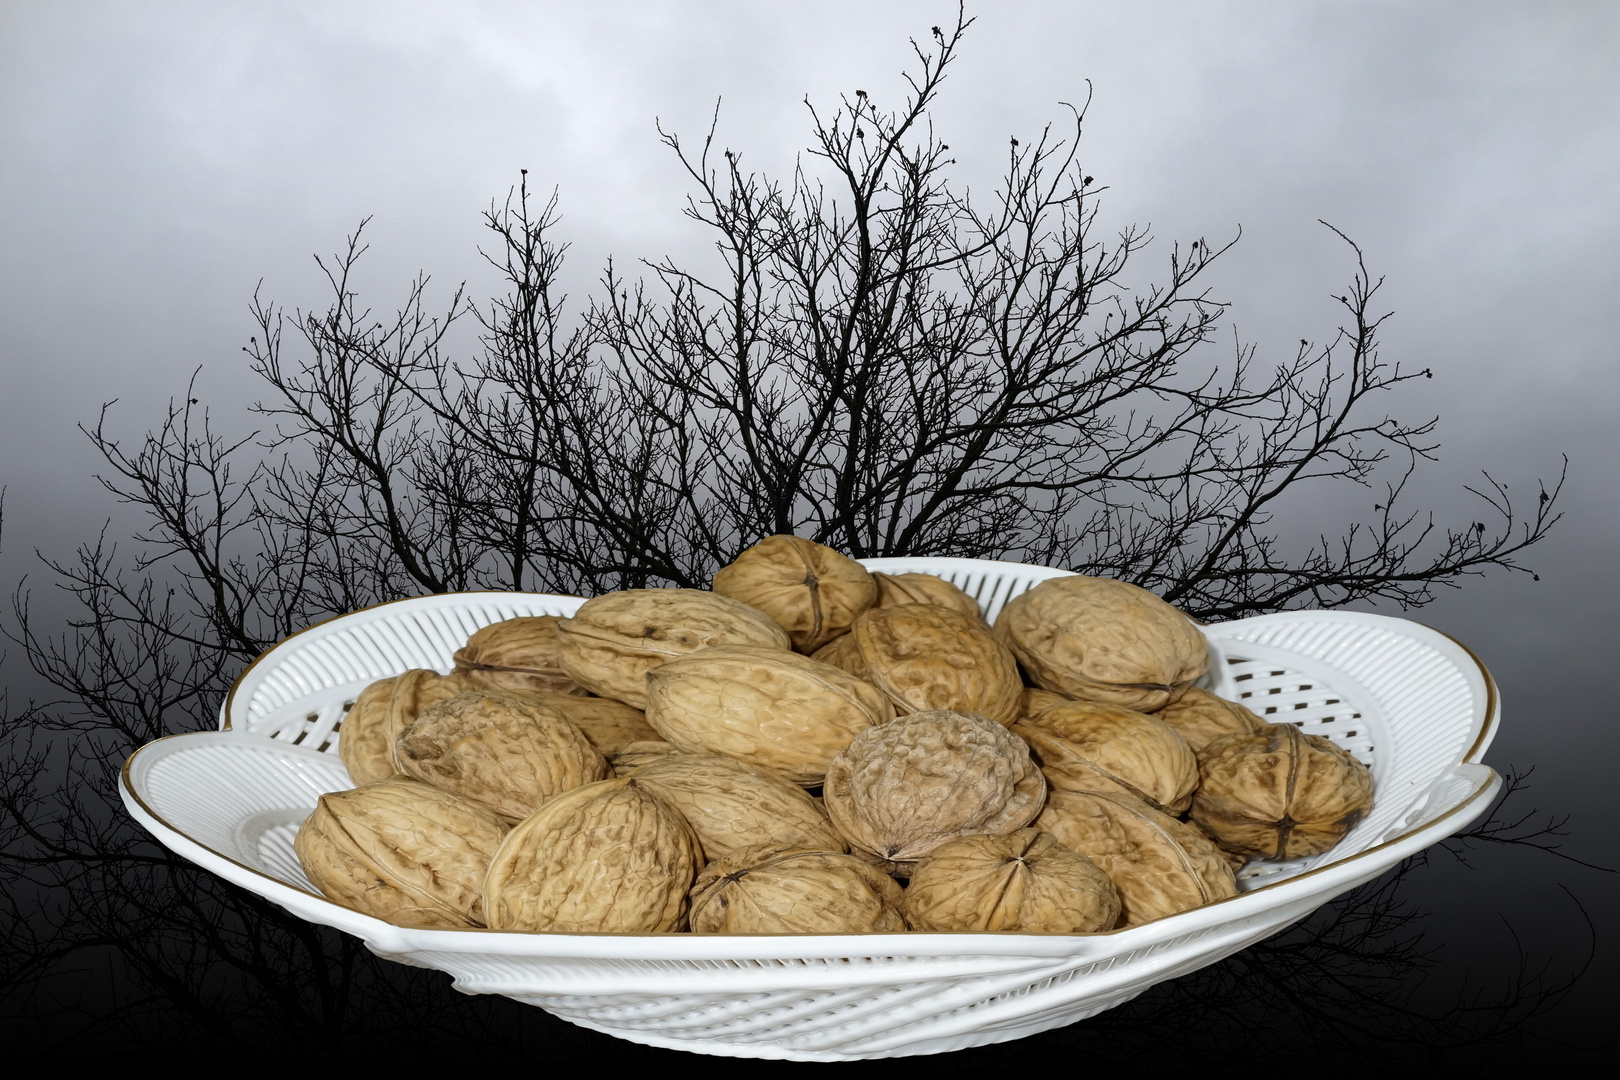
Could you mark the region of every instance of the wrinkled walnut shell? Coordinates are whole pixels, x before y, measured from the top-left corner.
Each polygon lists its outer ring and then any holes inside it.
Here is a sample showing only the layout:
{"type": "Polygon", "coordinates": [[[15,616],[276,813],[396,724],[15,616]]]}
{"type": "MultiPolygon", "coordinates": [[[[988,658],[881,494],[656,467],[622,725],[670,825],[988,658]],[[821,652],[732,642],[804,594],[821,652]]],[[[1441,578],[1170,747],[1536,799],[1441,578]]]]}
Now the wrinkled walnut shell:
{"type": "Polygon", "coordinates": [[[672,659],[703,648],[724,645],[749,645],[786,650],[791,646],[787,633],[763,612],[722,595],[690,589],[637,589],[605,594],[586,601],[573,616],[558,623],[561,664],[571,679],[591,692],[645,711],[647,704],[646,673],[672,659]]]}
{"type": "Polygon", "coordinates": [[[388,709],[398,675],[371,683],[358,696],[343,718],[339,727],[338,753],[353,783],[358,787],[395,774],[391,741],[387,734],[388,709]]]}
{"type": "Polygon", "coordinates": [[[1226,851],[1269,859],[1293,859],[1319,854],[1333,847],[1372,809],[1374,784],[1370,770],[1341,747],[1324,737],[1306,734],[1293,724],[1269,724],[1261,733],[1228,735],[1212,741],[1199,756],[1201,783],[1192,805],[1191,818],[1226,851]]]}
{"type": "Polygon", "coordinates": [[[849,635],[859,650],[868,679],[888,696],[900,714],[944,709],[984,715],[1006,726],[1015,722],[1021,713],[1023,688],[1014,657],[982,621],[951,609],[930,604],[908,604],[870,609],[857,618],[849,635]]]}
{"type": "Polygon", "coordinates": [[[1195,753],[1200,752],[1213,740],[1228,734],[1253,734],[1263,730],[1267,722],[1243,705],[1220,697],[1197,686],[1188,688],[1179,700],[1153,714],[1180,733],[1195,753]]]}
{"type": "Polygon", "coordinates": [[[464,800],[400,775],[352,789],[322,795],[295,837],[295,851],[310,881],[332,901],[400,926],[458,927],[484,924],[482,885],[486,869],[508,830],[504,821],[464,800]]]}
{"type": "Polygon", "coordinates": [[[735,599],[763,611],[788,631],[795,650],[808,654],[847,630],[856,616],[876,602],[877,584],[858,562],[829,547],[794,536],[780,535],[768,537],[744,552],[713,576],[713,592],[735,599]]]}
{"type": "Polygon", "coordinates": [[[995,622],[996,634],[1007,644],[1035,685],[1077,699],[1096,701],[1143,711],[1154,711],[1179,698],[1188,686],[1209,668],[1207,639],[1183,613],[1145,589],[1111,579],[1072,575],[1048,579],[1008,601],[995,622]]]}
{"type": "Polygon", "coordinates": [[[546,691],[579,694],[585,693],[563,670],[560,663],[557,624],[562,620],[557,616],[527,616],[508,619],[485,626],[471,636],[465,646],[454,654],[456,669],[463,673],[470,688],[527,691],[546,691]]]}
{"type": "Polygon", "coordinates": [[[557,691],[518,691],[517,696],[556,711],[581,731],[599,752],[610,757],[632,742],[657,741],[660,737],[647,722],[643,712],[615,700],[557,691]]]}
{"type": "Polygon", "coordinates": [[[1090,702],[1077,701],[1047,708],[1012,729],[1027,742],[1052,788],[1079,791],[1100,791],[1136,797],[1169,814],[1178,815],[1186,811],[1199,780],[1197,757],[1173,728],[1156,718],[1127,709],[1090,702]]]}
{"type": "Polygon", "coordinates": [[[750,768],[737,760],[709,754],[669,754],[635,771],[634,777],[683,814],[701,842],[704,857],[711,863],[745,847],[757,851],[799,849],[842,852],[846,845],[819,805],[802,789],[781,776],[750,768]]]}
{"type": "Polygon", "coordinates": [[[691,928],[698,933],[851,933],[904,931],[907,925],[900,911],[903,898],[901,887],[888,875],[849,856],[834,851],[792,850],[765,847],[740,849],[704,868],[691,891],[691,928]]]}
{"type": "Polygon", "coordinates": [[[886,607],[918,603],[936,605],[949,608],[980,622],[985,623],[982,611],[977,601],[955,585],[936,575],[924,573],[887,574],[875,571],[872,576],[878,587],[877,607],[886,607]]]}
{"type": "Polygon", "coordinates": [[[1016,931],[1070,934],[1112,929],[1120,915],[1120,899],[1113,882],[1092,860],[1063,846],[1050,834],[1030,827],[1005,836],[974,835],[946,842],[916,864],[905,892],[904,913],[914,929],[937,931],[1016,931]]]}
{"type": "Polygon", "coordinates": [[[1220,851],[1198,830],[1135,799],[1107,794],[1053,790],[1033,826],[1050,833],[1064,846],[1089,857],[1109,875],[1119,891],[1124,925],[1137,925],[1237,894],[1233,868],[1220,851]]]}

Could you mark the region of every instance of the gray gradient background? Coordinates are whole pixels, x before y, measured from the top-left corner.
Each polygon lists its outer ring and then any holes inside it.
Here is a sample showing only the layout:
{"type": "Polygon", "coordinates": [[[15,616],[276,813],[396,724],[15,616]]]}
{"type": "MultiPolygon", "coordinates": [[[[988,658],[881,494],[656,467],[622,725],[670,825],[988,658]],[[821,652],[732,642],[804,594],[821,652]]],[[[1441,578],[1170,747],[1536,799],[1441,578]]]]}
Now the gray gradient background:
{"type": "MultiPolygon", "coordinates": [[[[114,397],[113,430],[137,438],[196,369],[219,426],[246,433],[256,387],[241,358],[253,289],[290,306],[325,303],[310,253],[331,253],[362,217],[373,215],[363,295],[385,309],[419,267],[445,289],[464,279],[481,296],[479,213],[527,168],[536,187],[559,186],[577,293],[607,257],[703,257],[702,239],[680,216],[684,177],[655,137],[654,118],[695,140],[722,98],[720,138],[755,167],[781,175],[807,137],[806,95],[825,109],[856,87],[895,103],[908,39],[954,17],[953,3],[908,3],[114,4],[8,3],[0,6],[0,478],[8,489],[0,578],[44,583],[33,549],[63,557],[120,511],[90,478],[99,463],[76,427],[114,397]]],[[[1529,507],[1535,478],[1556,476],[1561,452],[1571,457],[1564,521],[1528,560],[1543,578],[1488,576],[1415,615],[1473,645],[1501,680],[1506,720],[1489,762],[1537,767],[1530,802],[1574,815],[1569,851],[1620,865],[1610,807],[1616,764],[1614,668],[1620,322],[1620,3],[1059,3],[983,5],[935,116],[968,184],[988,194],[1011,134],[1029,140],[1095,85],[1081,159],[1103,185],[1106,220],[1150,222],[1159,241],[1134,280],[1157,280],[1170,241],[1245,235],[1212,278],[1240,335],[1282,360],[1300,337],[1329,337],[1351,262],[1318,217],[1354,236],[1386,283],[1385,357],[1435,372],[1389,406],[1400,416],[1440,415],[1441,461],[1427,469],[1413,503],[1458,526],[1478,515],[1461,488],[1489,468],[1529,507]]],[[[1566,883],[1598,921],[1598,966],[1557,1018],[1561,1035],[1613,1030],[1614,878],[1506,853],[1468,869],[1438,865],[1414,883],[1445,959],[1433,989],[1499,983],[1514,948],[1504,914],[1532,954],[1564,967],[1585,946],[1566,883]]],[[[1373,492],[1302,498],[1286,528],[1308,537],[1372,515],[1373,492]]],[[[12,657],[7,670],[17,692],[32,688],[12,657]]]]}

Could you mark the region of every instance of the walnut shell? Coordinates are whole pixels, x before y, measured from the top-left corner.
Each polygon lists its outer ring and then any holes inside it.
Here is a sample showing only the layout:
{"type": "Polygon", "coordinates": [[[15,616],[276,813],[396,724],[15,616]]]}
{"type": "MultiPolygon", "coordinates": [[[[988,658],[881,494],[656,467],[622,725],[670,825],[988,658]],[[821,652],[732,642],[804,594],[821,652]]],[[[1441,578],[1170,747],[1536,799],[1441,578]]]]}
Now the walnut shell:
{"type": "Polygon", "coordinates": [[[904,913],[914,929],[938,931],[1016,931],[1070,934],[1112,929],[1119,917],[1122,904],[1113,882],[1092,860],[1061,845],[1052,835],[1029,827],[1005,836],[974,835],[948,841],[917,863],[905,892],[904,913]]]}
{"type": "Polygon", "coordinates": [[[673,744],[660,740],[644,740],[628,744],[615,753],[608,755],[609,762],[613,767],[617,778],[627,777],[637,770],[665,757],[679,752],[673,744]]]}
{"type": "Polygon", "coordinates": [[[1078,701],[1047,708],[1012,729],[1028,742],[1051,787],[1058,789],[1115,793],[1136,797],[1174,816],[1185,812],[1199,781],[1197,757],[1174,729],[1156,718],[1132,710],[1091,702],[1078,701]]]}
{"type": "Polygon", "coordinates": [[[499,818],[451,794],[399,775],[349,790],[324,794],[297,832],[294,849],[310,881],[334,902],[401,926],[458,927],[484,924],[482,885],[486,869],[509,829],[499,818]]]}
{"type": "Polygon", "coordinates": [[[872,576],[878,587],[877,607],[886,607],[917,603],[931,604],[949,608],[984,624],[983,612],[977,601],[955,585],[936,575],[924,573],[908,573],[892,575],[873,571],[872,576]]]}
{"type": "Polygon", "coordinates": [[[1180,611],[1145,589],[1111,579],[1073,575],[1049,579],[1008,601],[995,622],[996,634],[1006,642],[1035,685],[1078,699],[1097,701],[1152,712],[1175,700],[1210,666],[1207,642],[1196,626],[1180,611]]]}
{"type": "Polygon", "coordinates": [[[1293,724],[1271,724],[1259,733],[1226,735],[1211,742],[1199,756],[1201,783],[1192,805],[1192,819],[1226,851],[1270,859],[1290,859],[1320,854],[1335,845],[1372,808],[1374,783],[1367,767],[1329,739],[1304,733],[1293,724]]]}
{"type": "Polygon", "coordinates": [[[339,729],[338,754],[356,787],[382,779],[395,774],[392,752],[392,742],[387,732],[388,708],[398,676],[393,676],[371,683],[360,693],[341,721],[339,729]]]}
{"type": "Polygon", "coordinates": [[[771,850],[802,849],[843,852],[845,843],[820,806],[804,790],[780,776],[749,767],[734,759],[708,754],[670,754],[635,771],[634,777],[682,813],[697,835],[707,861],[722,859],[738,849],[771,850]]]}
{"type": "Polygon", "coordinates": [[[1027,686],[1023,691],[1021,705],[1021,716],[1025,721],[1048,708],[1070,703],[1073,699],[1054,692],[1027,686]]]}
{"type": "Polygon", "coordinates": [[[703,649],[649,671],[647,719],[663,738],[684,751],[721,754],[774,771],[805,787],[821,783],[829,761],[861,731],[893,718],[893,706],[877,688],[832,667],[792,652],[743,646],[703,649]]]}
{"type": "Polygon", "coordinates": [[[489,928],[572,933],[607,932],[647,933],[680,930],[685,920],[687,896],[701,858],[697,839],[682,815],[634,778],[609,780],[577,788],[557,797],[511,830],[491,861],[484,883],[485,909],[489,928]]]}
{"type": "Polygon", "coordinates": [[[514,691],[517,696],[554,710],[579,729],[599,752],[610,757],[632,742],[658,741],[659,736],[647,722],[643,712],[615,700],[557,691],[514,691]]]}
{"type": "Polygon", "coordinates": [[[605,594],[586,601],[573,616],[558,623],[561,664],[571,679],[591,692],[645,711],[647,703],[646,672],[674,658],[702,648],[721,645],[750,645],[788,650],[791,644],[786,632],[763,612],[725,596],[693,589],[637,589],[605,594]]]}
{"type": "Polygon", "coordinates": [[[691,891],[691,928],[696,933],[852,933],[905,931],[907,925],[901,913],[902,889],[892,878],[852,857],[830,850],[791,850],[769,847],[740,849],[704,868],[691,891]]]}
{"type": "Polygon", "coordinates": [[[778,535],[768,537],[739,555],[735,561],[717,571],[712,580],[713,590],[763,611],[788,631],[795,649],[807,655],[850,628],[854,618],[877,601],[878,585],[858,562],[829,547],[794,536],[778,535]]]}
{"type": "Polygon", "coordinates": [[[1227,700],[1196,686],[1188,688],[1179,700],[1153,714],[1180,733],[1195,753],[1200,752],[1213,740],[1227,734],[1239,733],[1252,734],[1263,730],[1267,722],[1241,704],[1227,700]]]}
{"type": "Polygon", "coordinates": [[[984,717],[952,711],[919,712],[864,731],[834,758],[827,771],[823,795],[830,818],[851,845],[885,861],[894,873],[904,874],[914,862],[952,838],[979,833],[1002,835],[1022,828],[1039,813],[1047,787],[1025,744],[1004,727],[984,717]]]}
{"type": "Polygon", "coordinates": [[[425,783],[460,796],[512,822],[525,819],[548,800],[568,790],[609,777],[608,762],[560,712],[517,695],[492,691],[476,691],[455,696],[429,707],[397,737],[395,757],[404,772],[425,783]]]}
{"type": "Polygon", "coordinates": [[[1049,832],[1064,846],[1089,857],[1109,875],[1119,891],[1124,925],[1137,925],[1238,894],[1232,866],[1215,845],[1193,827],[1132,798],[1101,793],[1053,790],[1033,827],[1049,832]]]}
{"type": "Polygon", "coordinates": [[[897,714],[946,709],[983,715],[1007,726],[1015,722],[1021,713],[1023,688],[1014,657],[982,621],[948,608],[930,604],[908,604],[870,609],[857,618],[849,635],[859,650],[870,680],[895,703],[897,714]]]}
{"type": "Polygon", "coordinates": [[[855,677],[864,681],[870,681],[871,676],[854,633],[845,633],[833,639],[812,654],[810,659],[838,668],[855,677]]]}
{"type": "Polygon", "coordinates": [[[471,636],[464,647],[454,654],[455,667],[463,673],[470,688],[531,691],[546,691],[579,694],[586,693],[561,669],[557,625],[562,620],[557,616],[528,616],[509,619],[484,626],[471,636]]]}

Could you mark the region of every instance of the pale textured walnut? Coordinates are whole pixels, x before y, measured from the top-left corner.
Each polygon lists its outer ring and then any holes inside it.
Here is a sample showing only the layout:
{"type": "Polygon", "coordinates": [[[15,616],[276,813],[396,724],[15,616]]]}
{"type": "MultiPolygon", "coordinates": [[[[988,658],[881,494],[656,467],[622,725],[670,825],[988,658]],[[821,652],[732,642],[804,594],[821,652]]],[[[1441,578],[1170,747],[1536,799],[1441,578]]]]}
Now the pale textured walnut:
{"type": "Polygon", "coordinates": [[[1251,734],[1264,730],[1266,721],[1241,704],[1227,700],[1196,686],[1188,688],[1179,700],[1168,705],[1154,714],[1181,734],[1195,753],[1200,752],[1215,739],[1228,734],[1251,734]]]}
{"type": "Polygon", "coordinates": [[[1219,849],[1198,830],[1133,798],[1105,794],[1053,790],[1033,826],[1052,834],[1063,845],[1092,859],[1113,880],[1121,899],[1124,925],[1136,925],[1237,895],[1234,869],[1219,849]]]}
{"type": "Polygon", "coordinates": [[[701,856],[697,839],[683,816],[649,789],[632,778],[610,780],[577,788],[556,798],[512,829],[491,861],[483,888],[489,928],[570,933],[607,932],[647,933],[683,930],[687,899],[701,856]]]}
{"type": "Polygon", "coordinates": [[[1132,710],[1090,702],[1075,702],[1049,707],[1013,728],[1030,746],[1050,785],[1057,789],[1116,793],[1134,796],[1174,816],[1186,811],[1199,780],[1197,759],[1185,740],[1163,721],[1132,710]]]}
{"type": "Polygon", "coordinates": [[[387,733],[390,702],[398,677],[394,676],[373,682],[362,691],[341,721],[338,745],[339,756],[356,786],[383,779],[395,773],[391,740],[387,733]]]}
{"type": "Polygon", "coordinates": [[[903,896],[900,886],[884,873],[836,850],[786,850],[772,846],[740,849],[702,870],[691,892],[691,929],[698,933],[838,933],[899,932],[907,928],[900,910],[903,896]]]}
{"type": "Polygon", "coordinates": [[[353,789],[322,795],[295,837],[295,851],[310,881],[334,902],[401,926],[456,927],[484,924],[482,884],[488,866],[509,828],[497,817],[453,795],[400,775],[353,789]]]}
{"type": "Polygon", "coordinates": [[[713,575],[712,586],[715,592],[735,599],[763,611],[789,632],[795,650],[808,655],[849,628],[856,616],[876,602],[878,585],[858,562],[829,547],[794,536],[775,535],[751,547],[713,575]]]}
{"type": "Polygon", "coordinates": [[[631,743],[658,740],[659,736],[647,722],[643,712],[615,700],[553,691],[515,691],[520,697],[555,710],[581,731],[597,750],[609,757],[631,743]]]}
{"type": "Polygon", "coordinates": [[[573,616],[558,623],[562,668],[575,682],[598,696],[611,698],[645,711],[647,704],[646,674],[672,659],[703,648],[724,645],[749,645],[787,650],[792,646],[786,632],[763,612],[722,595],[690,589],[638,589],[606,594],[586,601],[573,616]]]}
{"type": "Polygon", "coordinates": [[[1183,613],[1145,589],[1117,580],[1074,575],[1049,579],[1009,601],[995,621],[996,633],[1010,648],[1035,685],[1079,699],[1096,701],[1144,711],[1156,710],[1179,698],[1186,688],[1209,668],[1208,644],[1200,631],[1183,613]]]}
{"type": "Polygon", "coordinates": [[[1021,715],[1023,688],[1014,657],[982,621],[951,609],[930,604],[910,604],[870,609],[857,618],[850,634],[859,650],[870,680],[895,703],[897,713],[951,710],[983,715],[1009,726],[1021,715]]]}
{"type": "Polygon", "coordinates": [[[864,681],[870,681],[871,676],[856,639],[852,633],[846,633],[835,638],[814,652],[811,657],[815,661],[836,667],[855,677],[864,681]]]}
{"type": "Polygon", "coordinates": [[[904,913],[914,929],[932,931],[1014,931],[1060,933],[1088,933],[1113,928],[1120,915],[1120,899],[1113,882],[1092,860],[1065,847],[1049,834],[1030,827],[1005,836],[973,835],[944,843],[916,865],[905,892],[904,913]]]}
{"type": "Polygon", "coordinates": [[[925,573],[908,573],[893,575],[874,571],[872,575],[878,586],[877,607],[886,607],[917,603],[947,607],[981,623],[985,622],[982,611],[977,601],[955,585],[938,576],[925,573]]]}
{"type": "Polygon", "coordinates": [[[708,862],[721,859],[740,848],[806,849],[843,852],[845,843],[820,806],[801,788],[782,777],[732,759],[710,754],[671,754],[635,771],[633,776],[681,812],[697,834],[708,862]]]}
{"type": "Polygon", "coordinates": [[[637,770],[665,757],[679,752],[673,744],[660,740],[644,740],[628,744],[615,753],[608,756],[609,763],[613,766],[617,778],[627,777],[637,770]]]}
{"type": "Polygon", "coordinates": [[[813,659],[784,651],[742,646],[706,648],[649,671],[647,719],[663,738],[686,752],[717,753],[778,772],[795,783],[808,787],[821,783],[829,760],[862,731],[893,718],[893,707],[878,688],[813,659]]]}
{"type": "Polygon", "coordinates": [[[1023,690],[1021,716],[1026,720],[1049,708],[1070,703],[1073,699],[1054,692],[1032,687],[1027,687],[1023,690]]]}
{"type": "Polygon", "coordinates": [[[558,692],[582,695],[586,693],[561,669],[557,630],[560,616],[529,616],[509,619],[485,626],[472,635],[465,646],[454,654],[455,665],[472,688],[505,690],[558,692]]]}
{"type": "Polygon", "coordinates": [[[1374,783],[1369,769],[1346,751],[1324,737],[1306,734],[1293,724],[1270,724],[1260,733],[1226,735],[1210,743],[1199,756],[1201,783],[1192,805],[1192,819],[1227,851],[1269,859],[1293,859],[1319,854],[1335,846],[1372,808],[1374,783]]]}
{"type": "Polygon", "coordinates": [[[404,772],[425,783],[460,796],[514,823],[528,816],[548,800],[564,792],[609,777],[608,762],[560,712],[513,693],[476,691],[461,694],[429,707],[397,737],[395,757],[404,772]]]}
{"type": "Polygon", "coordinates": [[[1025,744],[1006,728],[984,717],[949,711],[915,713],[866,730],[834,758],[826,774],[824,797],[831,819],[850,844],[886,862],[892,872],[904,875],[912,864],[948,840],[977,833],[1003,835],[1024,827],[1040,811],[1047,787],[1025,744]]]}

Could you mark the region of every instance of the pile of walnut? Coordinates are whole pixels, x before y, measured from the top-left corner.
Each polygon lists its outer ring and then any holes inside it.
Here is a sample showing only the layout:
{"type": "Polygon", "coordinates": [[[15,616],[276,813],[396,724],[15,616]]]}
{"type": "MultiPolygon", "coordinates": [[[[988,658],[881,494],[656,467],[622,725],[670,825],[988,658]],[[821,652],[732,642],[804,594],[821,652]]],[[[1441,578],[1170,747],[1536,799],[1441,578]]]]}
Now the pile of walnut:
{"type": "Polygon", "coordinates": [[[1192,685],[1209,666],[1206,639],[1182,613],[1145,590],[1113,580],[1078,576],[1050,579],[1009,602],[992,629],[972,598],[937,576],[871,573],[832,549],[791,536],[765,539],[715,575],[712,590],[636,589],[589,599],[572,618],[516,618],[480,629],[457,654],[451,675],[416,669],[369,686],[341,724],[340,754],[358,788],[323,796],[297,836],[296,850],[309,877],[331,900],[402,925],[572,932],[853,932],[919,930],[1090,932],[1134,925],[1235,895],[1234,869],[1250,857],[1289,859],[1327,851],[1372,806],[1369,770],[1330,741],[1260,717],[1192,685]]]}

